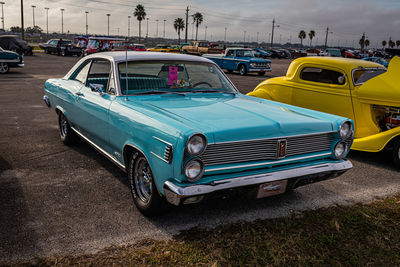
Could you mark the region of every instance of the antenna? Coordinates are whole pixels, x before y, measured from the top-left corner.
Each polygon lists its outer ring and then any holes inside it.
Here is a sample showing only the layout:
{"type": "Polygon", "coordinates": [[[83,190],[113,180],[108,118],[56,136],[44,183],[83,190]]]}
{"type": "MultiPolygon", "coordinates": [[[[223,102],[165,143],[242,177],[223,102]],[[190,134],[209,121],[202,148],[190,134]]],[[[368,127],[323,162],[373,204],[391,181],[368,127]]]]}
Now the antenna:
{"type": "Polygon", "coordinates": [[[128,88],[128,83],[129,85],[128,80],[128,61],[127,52],[128,48],[126,45],[125,54],[125,63],[126,79],[126,96],[125,101],[128,101],[128,97],[127,97],[129,89],[128,88]]]}

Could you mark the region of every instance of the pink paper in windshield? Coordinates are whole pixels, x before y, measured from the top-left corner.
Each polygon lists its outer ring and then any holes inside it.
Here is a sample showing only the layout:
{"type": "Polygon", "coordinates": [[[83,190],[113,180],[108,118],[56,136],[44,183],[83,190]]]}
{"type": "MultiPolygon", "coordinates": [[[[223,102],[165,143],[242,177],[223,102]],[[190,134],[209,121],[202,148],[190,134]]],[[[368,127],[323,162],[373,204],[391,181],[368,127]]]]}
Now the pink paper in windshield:
{"type": "Polygon", "coordinates": [[[177,83],[178,75],[178,67],[176,66],[169,66],[169,85],[173,85],[175,82],[175,84],[177,83]]]}

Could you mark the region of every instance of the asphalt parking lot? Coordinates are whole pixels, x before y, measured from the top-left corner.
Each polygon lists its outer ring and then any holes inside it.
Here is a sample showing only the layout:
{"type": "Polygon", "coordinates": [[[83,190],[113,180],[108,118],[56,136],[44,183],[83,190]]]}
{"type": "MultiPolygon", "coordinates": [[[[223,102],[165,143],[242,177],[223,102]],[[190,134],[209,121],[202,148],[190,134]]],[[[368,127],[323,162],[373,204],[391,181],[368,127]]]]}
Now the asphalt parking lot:
{"type": "MultiPolygon", "coordinates": [[[[125,174],[91,147],[84,143],[74,147],[67,147],[59,140],[56,114],[45,107],[42,100],[44,83],[47,78],[62,77],[78,61],[77,57],[61,57],[39,54],[32,57],[25,57],[25,68],[12,69],[10,73],[0,76],[0,262],[57,254],[66,254],[89,253],[108,246],[136,242],[147,238],[158,239],[168,239],[183,230],[198,226],[211,227],[228,222],[247,221],[284,216],[300,211],[338,205],[349,205],[354,203],[365,202],[400,192],[400,173],[392,167],[390,152],[372,153],[351,152],[349,157],[354,164],[354,168],[339,178],[303,187],[284,195],[258,200],[238,196],[172,209],[168,214],[155,218],[147,218],[141,215],[133,204],[125,174]]],[[[266,78],[284,75],[290,60],[273,60],[272,65],[273,71],[263,77],[252,75],[243,77],[236,74],[228,74],[241,92],[246,93],[266,78]]]]}

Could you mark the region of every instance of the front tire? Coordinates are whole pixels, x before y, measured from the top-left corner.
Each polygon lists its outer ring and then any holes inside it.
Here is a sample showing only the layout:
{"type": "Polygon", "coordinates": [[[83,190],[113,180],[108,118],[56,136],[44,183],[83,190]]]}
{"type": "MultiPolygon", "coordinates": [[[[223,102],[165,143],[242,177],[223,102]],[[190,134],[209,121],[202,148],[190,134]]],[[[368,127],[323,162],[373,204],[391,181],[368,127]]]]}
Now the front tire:
{"type": "Polygon", "coordinates": [[[59,132],[61,140],[64,144],[70,146],[76,144],[78,138],[76,134],[72,129],[67,119],[63,113],[61,112],[59,112],[59,132]]]}
{"type": "Polygon", "coordinates": [[[239,73],[242,77],[243,76],[247,74],[247,69],[245,65],[240,65],[239,68],[239,73]]]}
{"type": "Polygon", "coordinates": [[[8,63],[6,63],[2,62],[1,64],[0,62],[0,74],[3,74],[8,73],[10,68],[9,67],[8,63]]]}
{"type": "Polygon", "coordinates": [[[65,57],[67,54],[65,50],[62,50],[61,52],[61,56],[65,57]]]}
{"type": "Polygon", "coordinates": [[[153,173],[151,169],[150,165],[147,160],[144,156],[138,153],[133,153],[130,158],[128,168],[128,176],[133,200],[136,206],[143,215],[150,216],[159,214],[164,210],[166,206],[166,202],[159,194],[155,184],[153,173]]]}
{"type": "Polygon", "coordinates": [[[263,71],[259,71],[258,74],[260,76],[264,76],[265,74],[265,72],[263,71]]]}
{"type": "Polygon", "coordinates": [[[393,152],[392,150],[393,156],[393,160],[396,167],[400,169],[400,138],[398,138],[394,143],[393,148],[393,152]]]}

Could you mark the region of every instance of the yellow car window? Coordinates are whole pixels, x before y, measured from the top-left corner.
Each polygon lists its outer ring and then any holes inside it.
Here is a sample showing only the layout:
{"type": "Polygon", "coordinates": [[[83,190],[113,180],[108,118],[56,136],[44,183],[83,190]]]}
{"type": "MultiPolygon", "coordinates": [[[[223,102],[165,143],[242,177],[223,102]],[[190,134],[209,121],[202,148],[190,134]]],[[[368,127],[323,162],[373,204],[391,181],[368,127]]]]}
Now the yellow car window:
{"type": "Polygon", "coordinates": [[[343,85],[345,83],[345,79],[342,73],[336,71],[324,69],[323,68],[305,67],[301,72],[300,77],[302,80],[315,82],[331,84],[343,85]]]}

